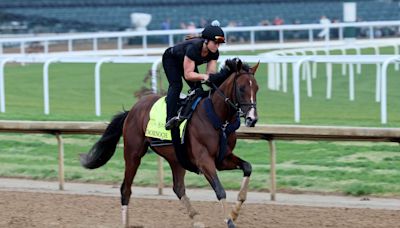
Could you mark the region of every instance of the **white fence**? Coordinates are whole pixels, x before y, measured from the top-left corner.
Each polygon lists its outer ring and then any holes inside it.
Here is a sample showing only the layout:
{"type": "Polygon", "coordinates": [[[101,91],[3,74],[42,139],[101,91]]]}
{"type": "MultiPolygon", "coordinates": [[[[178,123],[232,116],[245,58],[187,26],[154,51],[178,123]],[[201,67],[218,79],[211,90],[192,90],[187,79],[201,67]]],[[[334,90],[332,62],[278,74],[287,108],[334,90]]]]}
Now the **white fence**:
{"type": "MultiPolygon", "coordinates": [[[[387,121],[387,70],[390,63],[400,62],[400,55],[340,55],[318,56],[274,56],[271,55],[267,56],[238,56],[246,62],[257,62],[273,64],[275,63],[282,64],[293,63],[292,71],[294,108],[294,122],[300,122],[301,115],[300,96],[300,84],[301,66],[304,65],[303,70],[306,70],[303,73],[307,82],[307,93],[310,97],[312,93],[312,74],[309,63],[325,63],[329,66],[333,66],[330,64],[349,64],[350,71],[349,80],[349,96],[354,98],[354,71],[353,64],[377,64],[381,67],[378,68],[376,86],[380,96],[381,108],[381,123],[386,125],[387,121]]],[[[332,82],[332,68],[327,67],[327,93],[330,93],[329,88],[331,88],[332,82]]],[[[220,61],[225,61],[223,59],[235,57],[233,56],[223,56],[220,61]]]]}
{"type": "MultiPolygon", "coordinates": [[[[380,92],[381,108],[381,124],[387,124],[387,84],[386,80],[387,76],[387,69],[389,64],[400,60],[400,55],[354,55],[348,56],[334,55],[328,56],[237,56],[246,62],[253,63],[257,62],[266,63],[276,63],[285,64],[289,63],[293,64],[292,71],[293,78],[294,122],[300,122],[301,113],[300,98],[300,84],[301,66],[306,63],[338,63],[336,64],[344,63],[349,64],[350,70],[349,84],[350,94],[354,93],[354,73],[353,64],[378,64],[381,66],[377,76],[377,88],[380,92]]],[[[101,74],[100,69],[102,64],[106,62],[119,63],[153,63],[152,70],[153,79],[152,80],[152,88],[155,93],[157,89],[156,74],[157,65],[161,62],[160,57],[56,57],[58,58],[44,56],[40,57],[19,56],[21,57],[0,58],[0,111],[5,113],[5,107],[4,68],[7,62],[30,63],[44,63],[43,69],[44,107],[44,114],[50,114],[49,96],[48,71],[50,64],[55,62],[66,63],[96,63],[95,68],[95,112],[97,116],[101,115],[101,106],[100,83],[101,74]]],[[[307,89],[309,96],[312,92],[312,87],[311,70],[307,67],[302,67],[309,70],[306,73],[307,89]]],[[[219,61],[223,62],[228,58],[238,57],[236,56],[221,56],[219,61]]],[[[328,84],[331,84],[332,79],[332,75],[328,76],[328,84]]]]}
{"type": "MultiPolygon", "coordinates": [[[[153,30],[151,31],[108,32],[95,33],[73,34],[65,34],[53,35],[44,37],[40,36],[11,38],[6,38],[0,39],[0,53],[3,53],[3,48],[10,45],[19,46],[19,54],[26,54],[25,48],[30,45],[40,43],[43,47],[43,53],[50,53],[49,45],[62,42],[67,42],[67,53],[80,52],[74,48],[74,44],[82,40],[91,41],[92,45],[90,52],[99,51],[99,39],[116,39],[117,49],[121,55],[125,54],[134,55],[161,54],[165,47],[160,47],[150,48],[148,42],[148,37],[158,37],[169,36],[168,46],[174,45],[174,36],[182,36],[194,32],[187,30],[153,30]],[[142,41],[141,48],[124,49],[124,39],[134,38],[135,37],[140,37],[142,41]]],[[[343,32],[345,28],[368,28],[369,34],[369,39],[374,39],[374,29],[384,27],[400,27],[400,21],[377,21],[375,22],[334,23],[325,25],[319,24],[281,25],[279,26],[261,26],[239,27],[223,27],[229,40],[229,34],[237,32],[248,33],[250,38],[249,41],[241,46],[247,44],[246,50],[264,49],[267,47],[274,49],[279,48],[294,47],[292,44],[285,41],[285,31],[308,31],[308,42],[301,44],[308,46],[316,42],[313,37],[314,31],[318,31],[324,29],[338,29],[338,41],[343,41],[344,37],[343,32]],[[278,32],[278,40],[267,45],[256,45],[256,33],[264,31],[273,32],[278,32]]],[[[332,43],[328,33],[324,40],[325,45],[331,45],[332,43]]],[[[223,50],[233,50],[234,45],[223,46],[220,48],[223,50]]],[[[196,32],[201,32],[201,29],[197,29],[196,32]]],[[[296,44],[297,48],[300,45],[296,44]]]]}
{"type": "MultiPolygon", "coordinates": [[[[49,68],[52,63],[95,63],[95,76],[94,74],[95,82],[95,112],[97,116],[101,116],[101,95],[100,91],[101,71],[101,65],[104,63],[153,63],[152,72],[154,81],[156,78],[156,70],[158,65],[161,61],[161,57],[81,57],[53,57],[44,55],[40,57],[21,56],[17,57],[12,57],[0,58],[0,111],[5,112],[6,108],[5,103],[4,72],[4,68],[6,64],[11,62],[22,63],[44,63],[43,68],[43,74],[44,114],[48,115],[50,113],[49,92],[49,68]]],[[[153,91],[156,92],[157,88],[156,89],[157,82],[153,81],[153,91]]]]}
{"type": "MultiPolygon", "coordinates": [[[[349,99],[354,100],[354,65],[357,65],[357,73],[361,72],[361,64],[377,64],[376,81],[376,101],[381,103],[381,124],[387,123],[386,77],[388,65],[393,62],[399,62],[399,39],[372,40],[373,36],[368,40],[344,40],[340,34],[338,41],[332,41],[327,36],[325,41],[316,41],[312,39],[314,30],[318,30],[326,27],[339,29],[342,35],[344,28],[361,28],[368,27],[372,34],[375,27],[388,26],[400,26],[400,21],[386,21],[383,22],[341,23],[325,25],[315,24],[303,25],[264,26],[224,28],[228,35],[232,32],[250,32],[250,44],[230,45],[223,45],[220,50],[243,50],[293,48],[297,49],[276,51],[258,56],[238,56],[246,62],[259,62],[269,64],[269,88],[276,89],[282,84],[285,93],[287,89],[287,83],[288,63],[293,64],[293,77],[294,121],[299,123],[301,118],[300,91],[300,74],[307,82],[307,95],[312,97],[312,77],[316,78],[317,72],[316,63],[326,63],[327,89],[327,98],[331,99],[332,83],[332,64],[342,64],[342,73],[346,71],[346,65],[349,69],[349,99]],[[255,44],[254,33],[261,31],[277,31],[280,35],[279,43],[271,43],[255,44]],[[298,31],[300,30],[309,30],[309,42],[284,43],[284,31],[298,31]],[[393,45],[395,51],[394,55],[379,55],[379,47],[393,45]],[[376,55],[372,56],[361,55],[360,47],[373,47],[376,55]],[[333,49],[340,49],[344,55],[329,55],[329,51],[333,49]],[[357,55],[345,55],[349,49],[355,49],[357,55]],[[318,51],[324,51],[326,56],[316,55],[318,51]],[[307,56],[310,51],[313,55],[307,56]],[[313,64],[312,69],[309,64],[313,64]]],[[[160,56],[132,57],[119,57],[123,55],[136,55],[161,54],[166,47],[149,48],[146,41],[148,36],[170,36],[169,45],[173,45],[173,36],[187,34],[188,30],[171,30],[166,31],[122,32],[81,34],[77,35],[66,34],[44,37],[8,38],[0,40],[0,52],[5,44],[16,43],[20,46],[20,53],[0,55],[0,112],[5,112],[6,106],[5,102],[4,73],[4,68],[9,62],[26,63],[43,63],[44,113],[50,114],[49,95],[48,70],[51,63],[95,63],[95,112],[97,116],[101,116],[101,95],[100,91],[101,67],[103,63],[152,63],[152,91],[157,92],[157,83],[156,78],[157,68],[161,61],[160,56]],[[142,48],[128,49],[122,49],[123,38],[136,37],[142,37],[142,48]],[[98,39],[110,39],[117,38],[118,44],[117,49],[109,50],[99,50],[97,45],[98,39]],[[85,39],[92,40],[94,49],[85,51],[74,50],[73,42],[85,39]],[[59,41],[68,41],[68,52],[49,52],[49,44],[59,41]],[[25,53],[25,45],[34,42],[44,43],[44,53],[25,53]]],[[[222,62],[226,59],[237,56],[221,56],[219,61],[222,62]]],[[[400,70],[397,63],[395,70],[400,70]]]]}
{"type": "MultiPolygon", "coordinates": [[[[278,50],[264,53],[259,55],[264,56],[276,55],[280,56],[295,55],[301,56],[316,55],[323,53],[323,55],[329,56],[331,51],[340,51],[342,55],[347,55],[351,51],[355,51],[355,57],[361,54],[362,49],[372,48],[374,55],[380,55],[380,48],[385,47],[393,48],[394,55],[399,55],[400,39],[383,39],[385,40],[367,41],[355,41],[349,42],[345,45],[341,46],[302,48],[278,50]]],[[[286,76],[287,72],[286,65],[282,64],[282,73],[279,65],[275,66],[270,63],[269,70],[269,76],[268,87],[273,90],[280,90],[281,85],[283,92],[287,92],[287,85],[281,83],[281,77],[286,80],[286,76]]],[[[328,63],[326,69],[326,74],[328,78],[332,78],[332,68],[331,63],[328,63]]],[[[332,88],[329,80],[328,79],[326,99],[331,99],[331,94],[332,88]]],[[[342,75],[345,76],[347,71],[346,67],[354,67],[349,64],[342,63],[342,75]]],[[[313,63],[312,72],[313,78],[316,78],[317,72],[317,68],[316,63],[313,63]]],[[[379,88],[377,85],[376,96],[376,101],[380,103],[380,95],[379,88]]],[[[350,88],[350,100],[354,100],[354,88],[350,88]]],[[[361,65],[359,62],[356,67],[358,74],[361,74],[361,65]]],[[[380,64],[377,64],[377,78],[380,74],[380,64]]],[[[399,63],[394,66],[398,72],[400,65],[399,63]]],[[[310,69],[308,65],[308,68],[304,68],[303,71],[310,69]]],[[[303,77],[307,74],[303,73],[303,77]]],[[[307,95],[312,96],[312,93],[307,95]]],[[[351,70],[350,73],[354,73],[351,70]]]]}

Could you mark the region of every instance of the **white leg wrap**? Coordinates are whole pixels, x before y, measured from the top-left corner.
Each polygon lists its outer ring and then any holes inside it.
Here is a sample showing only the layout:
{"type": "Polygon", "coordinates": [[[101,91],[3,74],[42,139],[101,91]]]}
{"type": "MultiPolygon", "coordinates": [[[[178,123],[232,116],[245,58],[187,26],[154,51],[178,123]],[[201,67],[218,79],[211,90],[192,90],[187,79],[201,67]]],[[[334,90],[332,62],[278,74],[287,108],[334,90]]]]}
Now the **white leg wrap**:
{"type": "MultiPolygon", "coordinates": [[[[194,221],[192,221],[193,228],[205,228],[205,224],[199,221],[196,221],[195,216],[196,215],[198,215],[198,213],[192,206],[190,202],[190,199],[185,195],[183,196],[182,196],[180,200],[185,207],[188,213],[190,218],[194,221]]],[[[197,219],[199,219],[198,217],[197,219]]]]}
{"type": "Polygon", "coordinates": [[[189,216],[191,219],[195,218],[193,217],[199,213],[192,207],[192,206],[190,202],[190,199],[185,195],[181,197],[181,201],[183,205],[184,205],[187,210],[189,214],[189,216]]]}
{"type": "Polygon", "coordinates": [[[250,177],[244,177],[242,181],[241,187],[239,192],[237,200],[240,201],[245,201],[247,198],[248,187],[250,179],[250,177]]]}
{"type": "Polygon", "coordinates": [[[238,218],[241,207],[243,203],[247,198],[248,187],[249,183],[249,177],[244,177],[242,181],[241,187],[239,192],[238,195],[237,201],[234,207],[233,207],[230,215],[233,220],[234,221],[238,218]]]}
{"type": "Polygon", "coordinates": [[[230,215],[234,222],[237,218],[238,218],[241,207],[243,203],[243,201],[237,201],[235,205],[236,206],[233,206],[232,210],[230,215]]]}
{"type": "Polygon", "coordinates": [[[122,223],[123,227],[129,227],[129,218],[128,209],[128,205],[122,205],[121,207],[122,219],[122,223]]]}
{"type": "Polygon", "coordinates": [[[220,201],[222,206],[223,212],[223,214],[225,218],[224,220],[226,224],[230,218],[231,220],[232,218],[230,214],[229,212],[228,214],[228,205],[226,201],[226,199],[221,199],[220,201]]]}

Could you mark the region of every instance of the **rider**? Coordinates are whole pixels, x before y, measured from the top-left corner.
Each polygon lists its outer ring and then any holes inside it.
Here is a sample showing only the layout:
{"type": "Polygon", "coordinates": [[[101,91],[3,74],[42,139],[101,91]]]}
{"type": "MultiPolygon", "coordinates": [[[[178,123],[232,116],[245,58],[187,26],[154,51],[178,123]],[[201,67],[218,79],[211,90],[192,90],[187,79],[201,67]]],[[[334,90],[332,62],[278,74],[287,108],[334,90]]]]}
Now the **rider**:
{"type": "Polygon", "coordinates": [[[200,36],[195,36],[187,37],[185,41],[167,49],[164,53],[162,59],[163,67],[169,83],[168,93],[166,98],[167,108],[167,121],[165,127],[168,131],[169,130],[177,126],[180,120],[180,116],[177,116],[179,95],[183,86],[181,77],[183,77],[192,90],[201,86],[201,81],[207,81],[219,84],[223,82],[232,72],[233,66],[233,62],[229,60],[225,63],[225,67],[220,70],[220,72],[216,73],[217,61],[219,57],[219,53],[218,49],[221,43],[225,43],[224,33],[220,26],[218,21],[214,20],[209,26],[205,27],[200,36]],[[198,66],[204,63],[207,63],[206,71],[205,75],[198,72],[198,66]]]}

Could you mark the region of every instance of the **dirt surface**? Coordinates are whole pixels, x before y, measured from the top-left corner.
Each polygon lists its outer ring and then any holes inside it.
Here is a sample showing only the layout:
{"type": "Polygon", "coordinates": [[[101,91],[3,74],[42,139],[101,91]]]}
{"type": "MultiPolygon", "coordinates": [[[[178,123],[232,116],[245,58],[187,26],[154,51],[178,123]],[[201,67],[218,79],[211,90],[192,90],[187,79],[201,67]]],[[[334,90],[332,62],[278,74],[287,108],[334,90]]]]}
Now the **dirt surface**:
{"type": "MultiPolygon", "coordinates": [[[[120,227],[120,206],[118,197],[92,196],[27,192],[5,191],[0,191],[0,227],[120,227]]],[[[313,207],[258,204],[245,204],[237,221],[237,227],[280,227],[284,228],[295,227],[370,227],[400,227],[400,212],[393,210],[345,208],[313,207]]],[[[185,210],[178,200],[152,199],[146,199],[132,198],[130,205],[130,223],[132,228],[147,227],[151,228],[168,227],[191,227],[192,222],[186,214],[185,210]]],[[[193,202],[194,207],[201,213],[197,220],[204,222],[207,227],[226,227],[223,223],[221,208],[219,202],[193,202]]]]}

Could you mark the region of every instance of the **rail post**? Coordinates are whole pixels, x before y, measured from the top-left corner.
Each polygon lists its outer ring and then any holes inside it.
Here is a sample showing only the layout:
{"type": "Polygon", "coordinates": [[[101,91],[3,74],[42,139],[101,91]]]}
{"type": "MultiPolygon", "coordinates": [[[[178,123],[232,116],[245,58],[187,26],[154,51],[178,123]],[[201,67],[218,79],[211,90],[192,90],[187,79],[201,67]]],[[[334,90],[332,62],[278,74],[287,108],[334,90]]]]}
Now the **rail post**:
{"type": "Polygon", "coordinates": [[[271,201],[275,201],[276,199],[276,169],[275,165],[276,161],[276,151],[275,142],[271,139],[268,140],[270,151],[270,195],[271,201]]]}
{"type": "Polygon", "coordinates": [[[384,61],[380,70],[381,70],[380,75],[380,83],[381,90],[380,88],[381,98],[381,123],[383,124],[387,124],[387,70],[388,66],[391,62],[400,61],[400,58],[398,57],[390,57],[384,61]]]}
{"type": "Polygon", "coordinates": [[[101,116],[101,94],[100,89],[101,91],[100,84],[100,69],[102,64],[106,62],[111,62],[111,58],[105,57],[107,58],[103,58],[96,63],[95,68],[95,110],[96,116],[101,116]]]}
{"type": "Polygon", "coordinates": [[[64,148],[63,141],[62,137],[60,133],[56,133],[55,135],[57,139],[58,145],[58,157],[59,165],[58,169],[59,181],[59,190],[64,190],[64,148]]]}
{"type": "Polygon", "coordinates": [[[60,60],[57,58],[53,58],[46,60],[43,67],[43,81],[44,99],[44,114],[47,115],[50,113],[49,96],[49,67],[52,62],[57,62],[60,60]]]}
{"type": "Polygon", "coordinates": [[[296,123],[300,122],[300,70],[301,66],[303,63],[304,62],[312,60],[312,58],[310,57],[304,57],[294,63],[292,71],[293,73],[293,84],[294,104],[294,112],[295,112],[294,116],[294,120],[296,123]]]}
{"type": "Polygon", "coordinates": [[[163,195],[164,181],[164,175],[163,164],[163,160],[161,156],[158,156],[157,160],[158,164],[158,193],[159,195],[163,195]]]}
{"type": "Polygon", "coordinates": [[[9,61],[13,61],[13,58],[4,58],[0,63],[0,112],[4,113],[5,111],[5,91],[4,76],[4,72],[5,64],[9,61]]]}
{"type": "MultiPolygon", "coordinates": [[[[163,158],[160,156],[159,155],[157,159],[158,167],[158,180],[159,178],[158,185],[158,194],[161,195],[163,194],[164,182],[163,183],[164,177],[163,162],[163,158]]],[[[153,62],[151,69],[152,79],[152,91],[155,95],[156,94],[158,93],[157,84],[157,69],[158,65],[162,62],[162,59],[161,58],[153,62]]]]}

